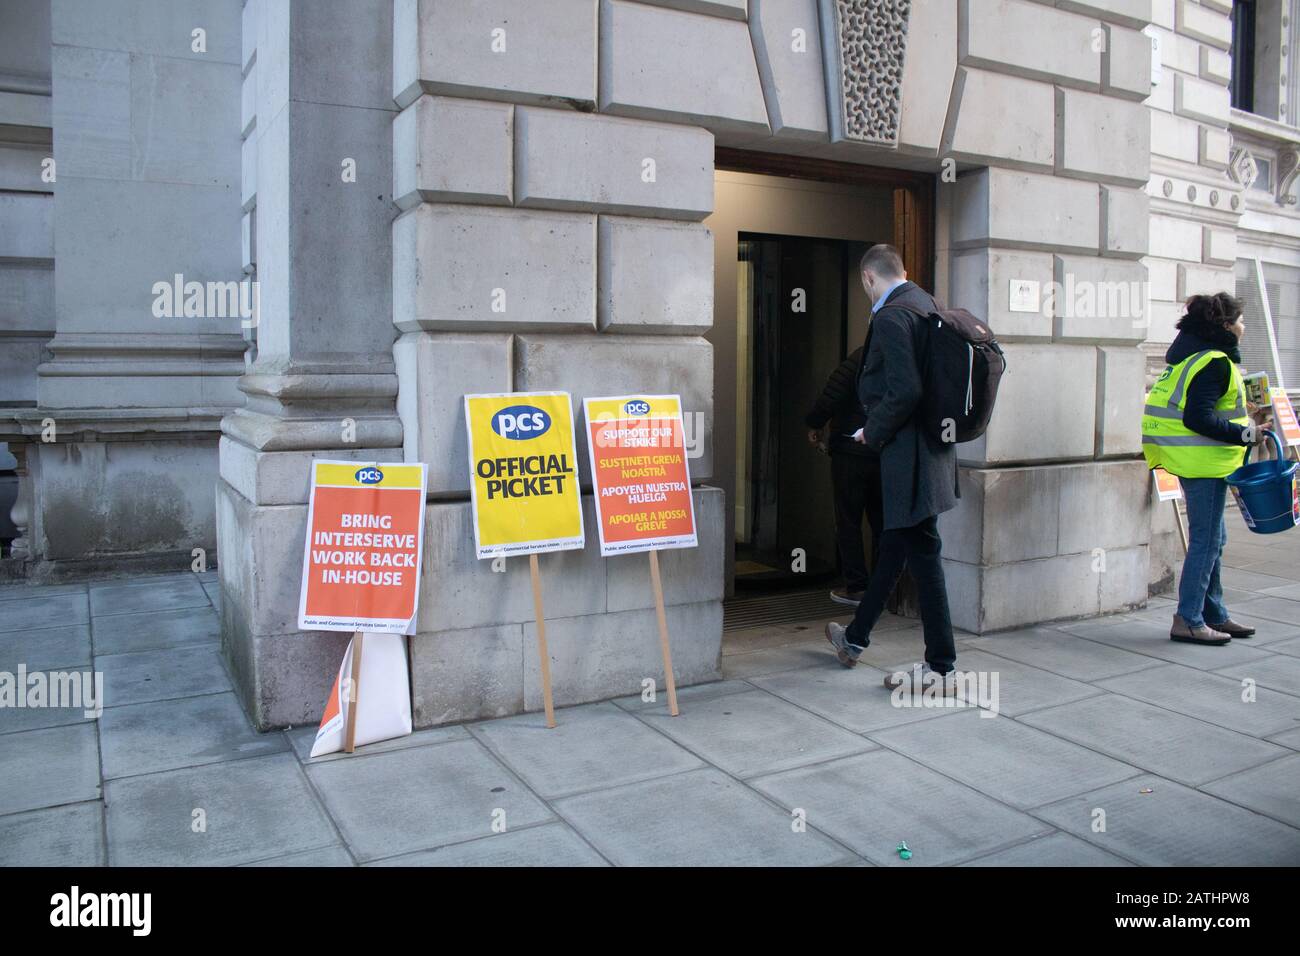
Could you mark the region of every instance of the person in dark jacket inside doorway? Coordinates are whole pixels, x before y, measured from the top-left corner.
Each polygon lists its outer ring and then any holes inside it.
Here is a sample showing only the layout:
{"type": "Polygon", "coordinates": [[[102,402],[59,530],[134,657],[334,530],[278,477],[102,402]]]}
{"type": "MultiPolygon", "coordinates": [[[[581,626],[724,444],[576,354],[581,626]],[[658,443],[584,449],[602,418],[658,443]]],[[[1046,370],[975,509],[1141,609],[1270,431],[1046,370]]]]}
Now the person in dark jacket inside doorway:
{"type": "Polygon", "coordinates": [[[925,647],[925,663],[887,676],[884,684],[891,690],[902,687],[915,693],[933,686],[943,695],[955,695],[954,671],[956,655],[941,557],[938,515],[955,507],[959,495],[955,446],[930,435],[917,418],[923,391],[920,366],[924,353],[924,317],[937,308],[931,295],[907,280],[900,255],[891,245],[878,244],[867,250],[861,262],[861,279],[873,305],[864,363],[858,383],[858,395],[866,421],[857,439],[880,457],[884,528],[879,541],[878,562],[852,622],[846,627],[831,621],[825,631],[843,666],[852,667],[870,642],[870,635],[905,566],[910,570],[918,591],[925,647]]]}
{"type": "Polygon", "coordinates": [[[829,423],[829,435],[826,444],[830,456],[837,544],[844,585],[830,592],[832,601],[856,607],[860,603],[869,578],[868,564],[863,543],[862,522],[864,512],[871,531],[873,558],[883,529],[879,457],[853,436],[866,423],[857,395],[857,382],[865,347],[860,347],[850,354],[830,375],[822,392],[805,418],[811,444],[820,445],[822,431],[829,423]]]}

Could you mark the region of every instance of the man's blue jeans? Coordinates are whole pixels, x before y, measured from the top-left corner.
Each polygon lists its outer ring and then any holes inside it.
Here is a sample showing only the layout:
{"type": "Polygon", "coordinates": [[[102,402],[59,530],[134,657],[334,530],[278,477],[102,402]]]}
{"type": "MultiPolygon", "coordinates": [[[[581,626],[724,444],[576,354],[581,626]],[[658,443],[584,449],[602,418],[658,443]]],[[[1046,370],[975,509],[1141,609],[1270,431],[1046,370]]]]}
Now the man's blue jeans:
{"type": "Polygon", "coordinates": [[[1188,627],[1221,624],[1230,618],[1222,602],[1221,567],[1221,554],[1226,541],[1224,514],[1227,486],[1222,478],[1179,478],[1186,504],[1189,541],[1187,553],[1183,564],[1178,593],[1178,611],[1188,627]]]}

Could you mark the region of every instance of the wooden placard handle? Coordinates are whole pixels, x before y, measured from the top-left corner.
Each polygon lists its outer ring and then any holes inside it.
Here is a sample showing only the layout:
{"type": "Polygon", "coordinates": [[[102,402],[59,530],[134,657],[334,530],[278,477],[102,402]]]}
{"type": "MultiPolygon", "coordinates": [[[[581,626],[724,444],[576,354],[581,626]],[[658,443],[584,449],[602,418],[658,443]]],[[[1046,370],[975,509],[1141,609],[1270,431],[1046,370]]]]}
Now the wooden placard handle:
{"type": "Polygon", "coordinates": [[[666,616],[657,548],[648,551],[661,647],[664,663],[670,715],[679,716],[666,616]]]}
{"type": "Polygon", "coordinates": [[[532,585],[543,695],[547,728],[556,727],[552,694],[549,655],[547,647],[544,612],[538,558],[537,553],[531,553],[529,557],[531,581],[532,585]]]}
{"type": "Polygon", "coordinates": [[[348,699],[348,714],[346,722],[345,741],[345,752],[354,753],[358,714],[358,696],[362,654],[363,650],[363,633],[359,631],[354,633],[352,641],[352,653],[348,699]]]}

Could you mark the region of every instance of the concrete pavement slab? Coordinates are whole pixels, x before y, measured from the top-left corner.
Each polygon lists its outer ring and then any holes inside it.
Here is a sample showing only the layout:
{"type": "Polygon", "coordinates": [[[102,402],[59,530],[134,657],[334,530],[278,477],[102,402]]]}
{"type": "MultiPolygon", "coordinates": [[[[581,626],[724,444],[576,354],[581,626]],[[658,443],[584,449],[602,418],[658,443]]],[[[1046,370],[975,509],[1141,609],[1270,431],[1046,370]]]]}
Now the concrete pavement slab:
{"type": "Polygon", "coordinates": [[[995,710],[1003,714],[1015,716],[1063,702],[1085,698],[1100,693],[1095,687],[1004,657],[977,650],[959,655],[958,670],[965,675],[975,674],[977,680],[976,693],[968,695],[966,686],[958,685],[958,696],[972,704],[981,703],[980,694],[993,695],[992,675],[997,675],[996,698],[993,702],[995,710]]]}
{"type": "Polygon", "coordinates": [[[1202,646],[1172,641],[1169,636],[1169,624],[1138,620],[1120,623],[1107,627],[1080,625],[1060,625],[1062,630],[1093,641],[1165,661],[1208,670],[1237,662],[1254,660],[1267,656],[1267,652],[1252,646],[1250,641],[1234,641],[1224,646],[1202,646]]]}
{"type": "Polygon", "coordinates": [[[806,667],[825,667],[827,646],[824,641],[810,641],[799,644],[787,645],[750,652],[724,655],[722,659],[722,669],[724,680],[740,679],[805,668],[806,667]]]}
{"type": "Polygon", "coordinates": [[[1274,588],[1293,586],[1297,583],[1286,577],[1246,571],[1240,568],[1225,565],[1221,570],[1221,583],[1226,587],[1231,587],[1252,592],[1271,592],[1274,588]]]}
{"type": "Polygon", "coordinates": [[[747,787],[715,769],[707,768],[654,780],[566,798],[554,804],[563,818],[607,859],[619,866],[820,866],[850,860],[850,853],[811,828],[796,833],[791,815],[779,809],[747,787]]]}
{"type": "MultiPolygon", "coordinates": [[[[1118,648],[1078,639],[1077,635],[1051,627],[1038,627],[973,639],[968,646],[973,650],[981,650],[1078,681],[1092,681],[1154,666],[1158,661],[1118,648]]],[[[961,663],[964,669],[967,663],[962,659],[961,663]]]]}
{"type": "Polygon", "coordinates": [[[1268,738],[1269,741],[1294,750],[1300,750],[1300,728],[1273,735],[1268,738]]]}
{"type": "Polygon", "coordinates": [[[4,814],[98,799],[100,795],[99,756],[95,728],[88,722],[84,724],[27,731],[0,736],[0,814],[4,814]]]}
{"type": "Polygon", "coordinates": [[[1300,866],[1300,831],[1212,796],[1151,774],[1062,800],[1035,811],[1035,815],[1097,847],[1145,866],[1300,866]],[[1104,833],[1092,830],[1104,819],[1104,833]],[[1148,787],[1152,793],[1139,792],[1148,787]]]}
{"type": "Polygon", "coordinates": [[[1295,696],[1300,698],[1300,658],[1283,654],[1276,654],[1255,661],[1227,666],[1216,670],[1215,673],[1241,680],[1247,678],[1255,680],[1261,687],[1265,687],[1295,696]]]}
{"type": "Polygon", "coordinates": [[[1021,722],[1182,783],[1194,786],[1274,760],[1286,753],[1283,747],[1120,695],[1106,694],[1098,697],[1043,710],[1022,717],[1021,722]]]}
{"type": "MultiPolygon", "coordinates": [[[[354,753],[368,755],[430,744],[469,739],[469,734],[461,724],[416,731],[411,734],[358,747],[354,753]]],[[[317,725],[306,725],[286,731],[285,736],[300,760],[305,763],[313,764],[347,758],[351,756],[343,752],[327,754],[312,758],[310,753],[319,729],[317,725]]]]}
{"type": "Polygon", "coordinates": [[[803,808],[809,825],[823,831],[877,865],[949,865],[1050,830],[1049,826],[893,752],[880,750],[759,778],[750,784],[791,810],[803,808]],[[910,862],[900,860],[895,849],[903,840],[914,853],[910,862]]]}
{"type": "Polygon", "coordinates": [[[0,633],[87,624],[90,620],[88,599],[85,592],[73,592],[17,598],[0,604],[0,633]]]}
{"type": "Polygon", "coordinates": [[[923,722],[872,733],[872,739],[927,766],[1017,808],[1028,809],[1133,776],[1140,770],[1003,716],[984,718],[974,711],[952,713],[935,723],[923,722]]]}
{"type": "Polygon", "coordinates": [[[547,728],[544,714],[527,714],[471,725],[471,733],[541,796],[547,799],[638,781],[701,767],[703,762],[626,711],[609,703],[563,708],[556,713],[557,727],[547,728]]]}
{"type": "Polygon", "coordinates": [[[219,645],[197,645],[184,647],[101,656],[95,657],[95,667],[104,673],[104,692],[106,705],[112,707],[149,701],[216,693],[233,689],[222,661],[219,645]]]}
{"type": "Polygon", "coordinates": [[[682,703],[679,716],[673,717],[664,712],[643,712],[637,715],[649,725],[726,772],[742,777],[769,773],[870,749],[875,745],[864,739],[768,693],[756,691],[682,703]]]}
{"type": "Polygon", "coordinates": [[[753,684],[856,733],[861,733],[935,717],[952,712],[952,709],[895,706],[890,692],[882,685],[886,672],[860,664],[851,669],[843,668],[831,657],[829,663],[821,668],[812,668],[755,678],[753,684]]]}
{"type": "Polygon", "coordinates": [[[1275,621],[1292,628],[1300,629],[1300,600],[1294,600],[1281,596],[1260,597],[1229,608],[1231,612],[1275,621]]]}
{"type": "Polygon", "coordinates": [[[610,865],[594,849],[563,823],[550,823],[515,830],[436,849],[393,857],[366,865],[388,867],[601,867],[610,865]]]}
{"type": "Polygon", "coordinates": [[[122,584],[107,586],[91,586],[89,600],[93,616],[127,614],[195,607],[209,607],[210,602],[201,584],[190,576],[181,577],[144,584],[122,584]]]}
{"type": "Polygon", "coordinates": [[[96,867],[104,865],[105,857],[103,834],[103,803],[96,801],[25,812],[0,817],[0,866],[63,866],[96,867]]]}
{"type": "Polygon", "coordinates": [[[321,867],[334,868],[355,867],[355,863],[344,847],[338,845],[310,850],[240,865],[250,867],[297,867],[317,868],[321,867]]]}
{"type": "Polygon", "coordinates": [[[494,824],[508,829],[551,820],[552,814],[515,775],[501,765],[475,740],[465,740],[309,765],[305,768],[358,861],[364,862],[419,849],[428,849],[492,834],[494,824]]]}
{"type": "Polygon", "coordinates": [[[100,744],[102,752],[104,778],[110,778],[162,771],[284,751],[289,747],[281,733],[259,734],[252,727],[232,692],[214,694],[106,708],[100,719],[100,744]]]}
{"type": "Polygon", "coordinates": [[[220,642],[220,617],[210,607],[195,607],[175,610],[94,617],[92,628],[94,648],[97,656],[220,642]]]}
{"type": "MultiPolygon", "coordinates": [[[[0,585],[0,602],[29,599],[40,597],[49,597],[72,594],[86,595],[87,589],[85,583],[78,583],[62,585],[24,583],[0,585]]],[[[4,612],[0,609],[0,618],[4,612]]]]}
{"type": "Polygon", "coordinates": [[[960,865],[968,867],[1130,867],[1131,863],[1068,834],[1056,832],[960,865]]]}
{"type": "Polygon", "coordinates": [[[105,786],[109,864],[117,866],[236,865],[336,844],[338,837],[292,755],[283,753],[220,764],[111,780],[105,786]]]}
{"type": "MultiPolygon", "coordinates": [[[[729,694],[750,692],[754,689],[753,684],[740,680],[727,680],[679,688],[677,695],[680,705],[689,700],[699,701],[729,694]]],[[[668,713],[667,694],[663,688],[659,688],[653,701],[643,701],[639,695],[614,699],[613,703],[627,710],[635,712],[653,712],[668,713]]]]}
{"type": "Polygon", "coordinates": [[[1202,786],[1201,790],[1243,807],[1250,809],[1297,828],[1295,840],[1300,841],[1300,754],[1292,754],[1264,765],[1240,772],[1202,786]]]}
{"type": "Polygon", "coordinates": [[[90,628],[84,624],[64,627],[54,627],[0,633],[0,670],[16,674],[19,664],[24,664],[29,671],[57,668],[80,668],[90,665],[90,628]]]}
{"type": "Polygon", "coordinates": [[[1300,700],[1267,688],[1256,687],[1253,701],[1244,700],[1245,689],[1239,680],[1173,664],[1101,681],[1097,686],[1223,727],[1256,737],[1265,737],[1300,725],[1300,700]]]}

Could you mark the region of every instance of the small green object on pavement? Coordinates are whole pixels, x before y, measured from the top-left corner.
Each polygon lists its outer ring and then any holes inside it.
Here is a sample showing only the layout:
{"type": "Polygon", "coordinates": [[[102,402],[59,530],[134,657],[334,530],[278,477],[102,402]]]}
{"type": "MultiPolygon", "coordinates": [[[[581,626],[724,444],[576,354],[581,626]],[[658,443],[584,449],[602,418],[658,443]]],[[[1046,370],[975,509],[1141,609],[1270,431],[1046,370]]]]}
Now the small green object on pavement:
{"type": "Polygon", "coordinates": [[[901,860],[910,860],[912,856],[912,851],[910,850],[905,842],[900,842],[896,849],[901,860]]]}

